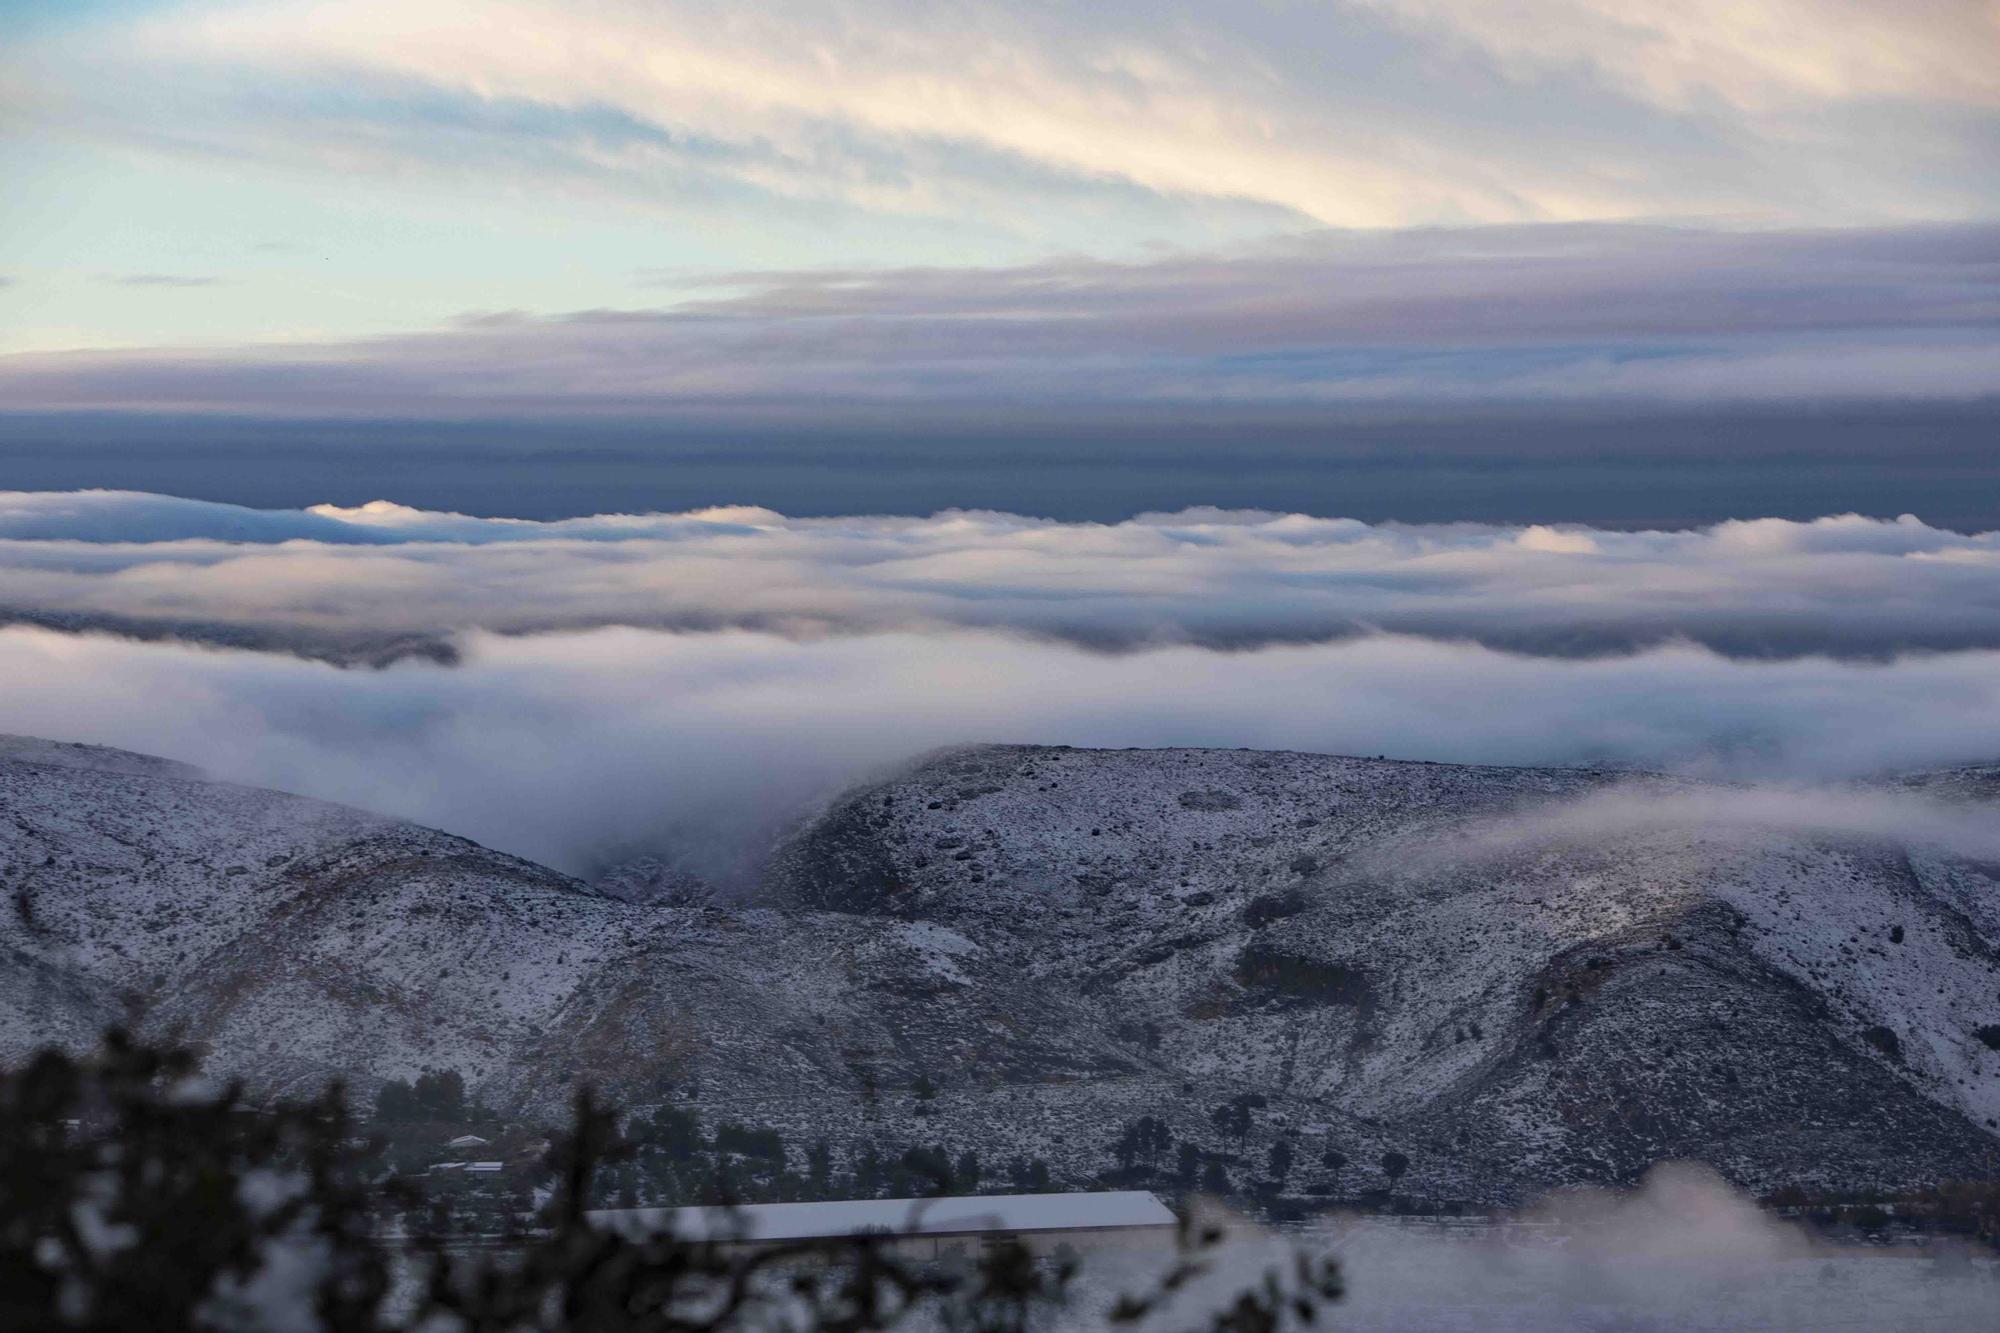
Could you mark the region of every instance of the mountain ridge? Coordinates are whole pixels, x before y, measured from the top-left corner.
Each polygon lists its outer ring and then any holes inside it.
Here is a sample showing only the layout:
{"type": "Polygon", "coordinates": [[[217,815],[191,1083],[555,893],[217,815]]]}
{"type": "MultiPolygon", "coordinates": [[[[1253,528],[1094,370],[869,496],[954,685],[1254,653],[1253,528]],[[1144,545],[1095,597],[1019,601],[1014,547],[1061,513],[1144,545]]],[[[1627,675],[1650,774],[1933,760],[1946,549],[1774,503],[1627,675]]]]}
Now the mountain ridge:
{"type": "MultiPolygon", "coordinates": [[[[1412,1158],[1408,1185],[1441,1196],[1509,1203],[1561,1184],[1628,1180],[1661,1157],[1699,1157],[1744,1184],[1909,1185],[2000,1169],[2000,1058],[1973,1035],[2000,1017],[2000,870],[1943,850],[1759,825],[1707,825],[1675,803],[1734,790],[1665,775],[1481,767],[1259,751],[954,747],[844,794],[803,824],[771,857],[759,906],[627,903],[533,863],[382,816],[76,750],[64,764],[0,746],[0,881],[16,904],[0,927],[0,1052],[13,1059],[44,1040],[77,1046],[110,1021],[190,1042],[267,1096],[342,1077],[364,1094],[381,1080],[446,1065],[511,1114],[555,1116],[580,1082],[632,1107],[671,1101],[781,1127],[792,1140],[924,1142],[1043,1157],[1073,1186],[1104,1170],[1121,1124],[1150,1113],[1248,1169],[1280,1135],[1370,1164],[1391,1148],[1412,1158]],[[1247,1095],[1265,1102],[1233,1145],[1209,1123],[1214,1106],[1247,1095]]],[[[1983,784],[1957,782],[1953,799],[1983,801],[1983,784]]]]}

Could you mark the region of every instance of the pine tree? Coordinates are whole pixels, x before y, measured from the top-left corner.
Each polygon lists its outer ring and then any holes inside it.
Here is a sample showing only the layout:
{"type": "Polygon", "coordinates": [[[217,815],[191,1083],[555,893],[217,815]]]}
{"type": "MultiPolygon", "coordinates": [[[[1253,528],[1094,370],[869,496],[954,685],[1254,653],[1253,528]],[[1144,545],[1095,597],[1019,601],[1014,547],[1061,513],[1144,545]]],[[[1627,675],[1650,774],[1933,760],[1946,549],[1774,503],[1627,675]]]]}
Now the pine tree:
{"type": "Polygon", "coordinates": [[[1198,1178],[1201,1162],[1201,1153],[1193,1141],[1183,1140],[1180,1145],[1176,1176],[1177,1181],[1187,1187],[1192,1187],[1198,1178]]]}
{"type": "Polygon", "coordinates": [[[417,1109],[414,1091],[411,1084],[405,1080],[398,1079],[385,1082],[379,1090],[375,1105],[374,1118],[378,1121],[392,1123],[409,1121],[415,1118],[417,1109]]]}
{"type": "Polygon", "coordinates": [[[877,1196],[884,1181],[885,1171],[881,1154],[871,1143],[863,1151],[856,1162],[854,1171],[858,1195],[863,1198],[872,1198],[877,1196]]]}
{"type": "Polygon", "coordinates": [[[428,1121],[454,1123],[462,1122],[465,1117],[465,1091],[463,1077],[455,1070],[424,1072],[416,1081],[413,1089],[415,1106],[421,1118],[428,1121]]]}
{"type": "Polygon", "coordinates": [[[1349,1163],[1348,1156],[1336,1148],[1328,1145],[1321,1157],[1321,1164],[1327,1174],[1327,1192],[1332,1193],[1340,1173],[1349,1163]]]}

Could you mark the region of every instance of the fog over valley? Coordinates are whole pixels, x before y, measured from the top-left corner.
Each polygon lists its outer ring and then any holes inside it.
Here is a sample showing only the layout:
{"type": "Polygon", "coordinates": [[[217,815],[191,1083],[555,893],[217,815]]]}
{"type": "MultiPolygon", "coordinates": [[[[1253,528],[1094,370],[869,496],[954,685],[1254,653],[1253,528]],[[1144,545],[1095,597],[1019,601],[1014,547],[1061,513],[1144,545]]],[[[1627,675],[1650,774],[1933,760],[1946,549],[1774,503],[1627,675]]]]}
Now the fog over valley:
{"type": "Polygon", "coordinates": [[[1276,748],[1465,763],[1604,766],[1796,785],[1988,762],[2000,753],[2000,540],[1901,520],[1748,521],[1678,532],[1367,524],[1262,513],[1192,511],[1113,524],[1066,524],[991,513],[798,521],[755,508],[533,522],[420,511],[393,504],[269,512],[139,494],[82,492],[0,496],[0,557],[12,626],[0,632],[0,730],[91,741],[184,759],[226,777],[334,799],[428,823],[586,875],[636,855],[670,854],[725,882],[742,883],[775,833],[845,786],[940,746],[972,742],[1276,748]]]}
{"type": "Polygon", "coordinates": [[[1105,1333],[1986,1333],[2000,1321],[2000,0],[759,0],[80,0],[1,7],[0,331],[0,1333],[1105,1333]]]}

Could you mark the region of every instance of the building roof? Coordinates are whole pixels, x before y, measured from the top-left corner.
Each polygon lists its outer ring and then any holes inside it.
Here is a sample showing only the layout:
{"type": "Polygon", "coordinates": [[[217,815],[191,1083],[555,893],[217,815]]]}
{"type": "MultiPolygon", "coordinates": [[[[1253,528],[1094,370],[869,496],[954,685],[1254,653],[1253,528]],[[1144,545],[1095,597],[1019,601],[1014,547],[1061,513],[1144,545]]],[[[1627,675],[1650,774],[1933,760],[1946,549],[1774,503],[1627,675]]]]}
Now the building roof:
{"type": "Polygon", "coordinates": [[[673,1234],[689,1240],[711,1239],[767,1242],[849,1237],[860,1234],[918,1236],[1075,1231],[1114,1228],[1162,1228],[1176,1225],[1175,1215],[1149,1191],[1120,1191],[743,1205],[735,1208],[706,1207],[602,1210],[587,1214],[592,1223],[632,1236],[673,1234]]]}

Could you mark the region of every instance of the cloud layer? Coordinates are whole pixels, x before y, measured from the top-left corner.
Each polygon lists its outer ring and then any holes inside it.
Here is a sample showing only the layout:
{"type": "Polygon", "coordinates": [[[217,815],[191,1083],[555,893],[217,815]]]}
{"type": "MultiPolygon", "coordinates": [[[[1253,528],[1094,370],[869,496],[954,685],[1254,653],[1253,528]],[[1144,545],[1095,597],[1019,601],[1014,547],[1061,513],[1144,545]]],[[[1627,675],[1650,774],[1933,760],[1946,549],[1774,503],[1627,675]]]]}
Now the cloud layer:
{"type": "MultiPolygon", "coordinates": [[[[2000,533],[1964,535],[1905,519],[1756,520],[1683,531],[1619,532],[1573,527],[1399,526],[1250,512],[1190,511],[1111,524],[1062,523],[987,512],[800,520],[753,507],[533,522],[424,511],[394,504],[267,511],[129,492],[0,493],[0,578],[15,625],[0,630],[0,730],[111,744],[197,763],[221,775],[388,810],[585,874],[635,854],[667,855],[725,880],[742,875],[785,822],[837,789],[935,746],[977,741],[1286,748],[1460,762],[1633,767],[1797,783],[2000,759],[2000,533]]],[[[1607,804],[1513,836],[1562,837],[1634,818],[1924,835],[1956,846],[1977,835],[1910,802],[1790,791],[1741,802],[1607,804]]]]}
{"type": "Polygon", "coordinates": [[[1590,657],[1685,641],[1735,658],[1889,658],[1916,651],[2000,647],[2000,533],[1963,534],[1904,519],[1745,520],[1691,530],[1620,532],[1572,526],[1398,525],[1243,511],[1192,510],[1108,524],[1063,523],[988,512],[949,512],[926,518],[791,518],[755,507],[537,522],[424,511],[382,501],[350,509],[262,510],[129,492],[0,492],[0,613],[17,619],[300,650],[337,659],[372,659],[427,644],[434,652],[468,629],[513,633],[609,626],[759,630],[797,639],[893,632],[999,631],[1117,651],[1179,643],[1225,648],[1336,640],[1378,632],[1426,636],[1545,656],[1590,657]]]}
{"type": "Polygon", "coordinates": [[[1517,0],[1498,6],[1430,0],[1363,0],[1313,5],[1052,3],[791,0],[748,8],[706,0],[244,0],[166,4],[36,36],[12,90],[21,109],[67,128],[151,148],[346,173],[436,174],[565,185],[663,205],[726,191],[908,214],[1062,210],[1073,227],[1119,192],[1250,205],[1323,224],[1365,226],[1732,213],[1824,217],[1962,216],[1994,201],[1990,183],[1970,168],[2000,106],[2000,25],[1978,0],[1887,7],[1862,0],[1517,0]]]}
{"type": "Polygon", "coordinates": [[[349,416],[640,413],[666,408],[752,419],[779,410],[826,425],[865,410],[1011,405],[1036,408],[1167,407],[1200,415],[1258,406],[1513,402],[1818,403],[1873,399],[1974,400],[2000,393],[2000,226],[1971,225],[1849,232],[1749,233],[1596,226],[1303,236],[1253,249],[1132,264],[1069,260],[1003,269],[738,273],[669,309],[588,311],[556,318],[490,313],[432,333],[349,342],[214,349],[20,354],[0,359],[0,389],[11,409],[127,409],[349,416]]]}
{"type": "Polygon", "coordinates": [[[581,872],[639,853],[673,854],[722,876],[741,871],[782,824],[819,797],[933,746],[974,741],[1283,748],[1453,761],[1543,765],[1604,763],[1789,781],[1993,760],[2000,752],[2000,651],[1980,650],[1866,663],[1733,661],[1688,645],[1588,661],[1526,658],[1465,643],[1393,636],[1225,653],[1183,645],[1114,655],[983,631],[890,632],[807,641],[739,630],[704,633],[617,629],[520,637],[462,636],[456,666],[410,659],[383,670],[342,669],[284,654],[202,648],[14,626],[0,631],[0,730],[111,744],[198,763],[227,778],[274,785],[410,817],[581,872]]]}

